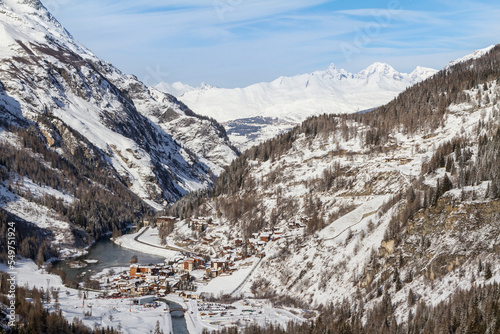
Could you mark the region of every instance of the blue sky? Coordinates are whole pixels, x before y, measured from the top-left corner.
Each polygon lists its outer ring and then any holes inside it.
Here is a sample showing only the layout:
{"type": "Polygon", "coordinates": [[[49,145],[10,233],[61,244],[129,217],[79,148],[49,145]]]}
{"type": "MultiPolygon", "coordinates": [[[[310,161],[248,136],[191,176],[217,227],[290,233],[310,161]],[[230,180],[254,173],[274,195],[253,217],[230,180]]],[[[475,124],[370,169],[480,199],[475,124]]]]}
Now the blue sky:
{"type": "Polygon", "coordinates": [[[95,0],[41,0],[45,5],[72,34],[101,58],[114,64],[124,72],[134,74],[151,86],[161,81],[172,82],[179,81],[196,86],[203,82],[222,87],[243,87],[257,82],[270,81],[282,75],[294,75],[324,69],[332,63],[351,72],[357,72],[376,61],[388,63],[400,72],[411,72],[417,65],[439,69],[448,62],[478,49],[500,42],[500,5],[498,1],[426,0],[349,1],[299,0],[95,0]]]}

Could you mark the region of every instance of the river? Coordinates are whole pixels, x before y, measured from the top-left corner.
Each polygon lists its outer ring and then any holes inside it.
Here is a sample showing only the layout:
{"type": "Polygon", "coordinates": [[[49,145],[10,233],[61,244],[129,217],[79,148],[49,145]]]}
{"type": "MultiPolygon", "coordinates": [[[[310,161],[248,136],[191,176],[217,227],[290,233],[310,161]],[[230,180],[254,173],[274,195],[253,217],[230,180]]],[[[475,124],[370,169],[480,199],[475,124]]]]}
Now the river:
{"type": "MultiPolygon", "coordinates": [[[[116,267],[127,267],[131,264],[129,262],[133,255],[137,256],[139,264],[145,264],[164,263],[164,258],[159,256],[151,255],[123,248],[113,242],[109,239],[100,239],[90,248],[88,254],[73,260],[82,260],[89,259],[98,260],[97,263],[90,264],[84,268],[70,268],[67,263],[73,261],[59,261],[56,265],[57,268],[64,270],[69,278],[73,279],[78,275],[84,274],[84,277],[97,273],[107,268],[116,267]]],[[[185,317],[181,312],[174,312],[171,314],[173,334],[187,334],[188,333],[185,317]]],[[[179,304],[169,301],[167,303],[170,308],[183,308],[179,304]]]]}
{"type": "MultiPolygon", "coordinates": [[[[174,334],[189,334],[185,318],[185,315],[181,312],[180,312],[175,311],[171,313],[172,326],[174,334]]],[[[183,308],[182,306],[174,302],[167,300],[166,302],[169,308],[183,308]]]]}
{"type": "Polygon", "coordinates": [[[85,274],[84,277],[90,273],[94,274],[103,270],[104,269],[114,267],[129,267],[132,256],[137,256],[139,264],[150,264],[163,263],[165,259],[161,257],[123,248],[114,243],[109,238],[105,238],[97,241],[89,250],[88,254],[73,260],[86,260],[87,259],[98,260],[98,262],[89,264],[84,268],[72,268],[68,266],[68,262],[74,261],[72,260],[66,261],[59,261],[56,265],[56,267],[65,271],[69,278],[73,279],[80,274],[85,274]]]}

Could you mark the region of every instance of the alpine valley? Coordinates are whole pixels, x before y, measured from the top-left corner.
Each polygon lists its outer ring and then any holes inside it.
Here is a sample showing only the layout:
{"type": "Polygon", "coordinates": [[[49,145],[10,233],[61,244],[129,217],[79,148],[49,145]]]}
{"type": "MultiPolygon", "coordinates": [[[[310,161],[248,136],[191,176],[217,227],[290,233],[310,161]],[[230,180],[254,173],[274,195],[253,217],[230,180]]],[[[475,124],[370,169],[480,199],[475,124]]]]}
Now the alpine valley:
{"type": "Polygon", "coordinates": [[[179,83],[152,88],[102,60],[74,39],[38,0],[0,0],[0,231],[0,331],[7,333],[208,333],[500,333],[500,45],[488,47],[454,61],[439,72],[421,67],[409,74],[399,73],[388,65],[377,63],[354,75],[335,68],[232,90],[204,86],[196,89],[179,83]],[[90,253],[112,257],[131,251],[164,259],[162,263],[121,264],[94,271],[98,260],[82,257],[70,264],[88,267],[70,279],[69,270],[55,269],[51,262],[90,253]],[[103,237],[113,235],[113,254],[98,254],[103,237]],[[138,226],[138,233],[121,235],[124,228],[138,226]]]}

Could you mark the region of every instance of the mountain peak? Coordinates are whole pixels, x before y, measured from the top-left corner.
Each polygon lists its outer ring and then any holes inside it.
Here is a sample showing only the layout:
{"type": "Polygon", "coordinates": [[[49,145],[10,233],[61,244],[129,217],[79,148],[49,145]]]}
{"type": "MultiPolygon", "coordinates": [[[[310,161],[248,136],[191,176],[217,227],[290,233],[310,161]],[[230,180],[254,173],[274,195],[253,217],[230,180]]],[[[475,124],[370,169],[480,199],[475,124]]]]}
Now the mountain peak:
{"type": "Polygon", "coordinates": [[[16,11],[17,12],[23,12],[27,14],[32,14],[37,12],[33,12],[33,9],[37,11],[47,12],[46,8],[43,5],[40,0],[0,0],[0,5],[4,7],[9,8],[16,11]]]}
{"type": "Polygon", "coordinates": [[[414,80],[422,81],[432,76],[438,72],[437,70],[430,68],[418,66],[409,74],[413,81],[414,80]]]}
{"type": "Polygon", "coordinates": [[[396,73],[400,74],[393,67],[386,63],[376,62],[375,62],[360,72],[359,74],[363,74],[369,76],[376,73],[387,75],[396,73]]]}
{"type": "MultiPolygon", "coordinates": [[[[349,77],[353,75],[349,73],[344,69],[340,69],[333,63],[329,65],[329,67],[324,72],[320,73],[327,76],[340,80],[341,80],[349,77]]],[[[319,72],[314,72],[317,73],[319,72]]]]}
{"type": "Polygon", "coordinates": [[[327,71],[338,71],[338,70],[337,66],[333,63],[332,63],[328,66],[327,71]]]}
{"type": "Polygon", "coordinates": [[[39,0],[0,0],[0,41],[0,58],[16,55],[19,47],[18,42],[22,42],[26,45],[31,43],[63,46],[83,56],[95,58],[92,52],[74,39],[71,35],[44,6],[39,0]]]}

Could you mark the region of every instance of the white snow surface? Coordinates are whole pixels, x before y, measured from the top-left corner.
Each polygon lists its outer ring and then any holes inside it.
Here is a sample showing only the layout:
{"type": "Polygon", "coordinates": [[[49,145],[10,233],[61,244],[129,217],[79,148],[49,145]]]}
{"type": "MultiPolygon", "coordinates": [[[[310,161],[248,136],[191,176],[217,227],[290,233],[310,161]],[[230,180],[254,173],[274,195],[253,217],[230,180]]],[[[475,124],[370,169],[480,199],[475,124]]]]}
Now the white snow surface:
{"type": "Polygon", "coordinates": [[[140,234],[146,229],[145,227],[136,233],[124,235],[113,240],[117,244],[124,248],[135,250],[140,252],[164,257],[167,259],[172,259],[179,255],[179,252],[171,250],[164,248],[160,245],[159,240],[154,230],[150,229],[143,235],[140,234]],[[136,241],[135,238],[139,235],[142,235],[136,241]]]}
{"type": "MultiPolygon", "coordinates": [[[[244,88],[227,89],[204,85],[195,89],[183,89],[184,93],[178,97],[196,112],[212,117],[221,122],[250,117],[275,117],[294,122],[300,122],[310,116],[325,113],[351,113],[376,107],[389,101],[406,88],[435,74],[436,70],[419,67],[409,74],[398,72],[388,64],[375,63],[356,74],[349,73],[332,65],[327,70],[289,77],[280,77],[274,81],[255,84],[244,88]]],[[[177,93],[169,84],[161,83],[156,88],[173,94],[177,93]]]]}

